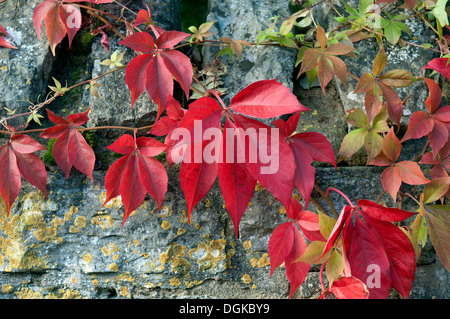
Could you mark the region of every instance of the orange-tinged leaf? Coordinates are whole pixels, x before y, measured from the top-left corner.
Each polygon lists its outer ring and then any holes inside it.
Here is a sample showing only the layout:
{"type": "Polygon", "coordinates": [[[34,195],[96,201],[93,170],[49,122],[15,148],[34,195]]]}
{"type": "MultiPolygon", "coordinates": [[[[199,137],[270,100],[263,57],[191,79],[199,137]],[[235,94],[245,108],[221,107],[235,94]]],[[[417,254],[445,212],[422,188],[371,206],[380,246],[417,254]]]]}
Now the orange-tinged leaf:
{"type": "Polygon", "coordinates": [[[317,67],[317,63],[318,59],[322,54],[319,49],[309,48],[311,49],[307,49],[304,53],[303,58],[298,76],[297,75],[297,79],[302,73],[311,71],[312,70],[316,67],[317,67]]]}
{"type": "Polygon", "coordinates": [[[430,182],[423,174],[423,173],[420,169],[419,165],[415,162],[409,161],[403,161],[396,163],[395,166],[398,170],[398,172],[403,182],[404,182],[411,185],[421,185],[430,182]]]}
{"type": "Polygon", "coordinates": [[[47,36],[50,46],[53,55],[55,55],[55,51],[56,47],[62,40],[66,34],[66,28],[64,23],[61,19],[59,12],[59,6],[57,5],[50,9],[44,19],[46,27],[47,36]]]}
{"type": "Polygon", "coordinates": [[[358,128],[348,133],[344,138],[341,144],[339,152],[339,160],[343,160],[347,159],[356,153],[364,144],[364,140],[366,135],[368,131],[366,128],[358,128]]]}
{"type": "MultiPolygon", "coordinates": [[[[441,219],[437,218],[431,214],[427,214],[428,227],[428,231],[431,241],[436,252],[442,264],[450,272],[450,228],[448,223],[444,224],[441,219]]],[[[445,213],[449,216],[449,206],[445,206],[445,213]]]]}
{"type": "Polygon", "coordinates": [[[349,53],[355,50],[356,49],[352,46],[342,43],[335,43],[337,44],[332,44],[325,50],[325,54],[336,55],[344,55],[349,53]]]}
{"type": "Polygon", "coordinates": [[[335,70],[332,62],[326,55],[322,54],[323,55],[320,55],[317,61],[318,69],[318,78],[323,92],[325,93],[325,88],[330,81],[332,80],[335,73],[335,70]]]}
{"type": "Polygon", "coordinates": [[[373,77],[370,73],[364,73],[359,79],[355,90],[354,93],[366,93],[374,90],[375,81],[373,77]]]}
{"type": "Polygon", "coordinates": [[[402,143],[403,142],[410,139],[418,139],[430,133],[434,127],[434,122],[430,115],[422,111],[415,111],[411,116],[409,124],[406,132],[402,139],[402,143]]]}
{"type": "Polygon", "coordinates": [[[342,277],[339,280],[335,281],[330,289],[330,291],[336,298],[341,299],[367,299],[369,296],[369,292],[366,287],[364,283],[360,280],[354,277],[350,276],[342,277]]]}
{"type": "Polygon", "coordinates": [[[319,44],[322,49],[322,50],[326,50],[327,42],[327,37],[324,29],[319,25],[318,24],[317,31],[317,40],[319,44]]]}
{"type": "Polygon", "coordinates": [[[405,87],[411,85],[416,79],[412,73],[408,71],[401,69],[395,69],[386,72],[380,76],[379,75],[379,80],[384,84],[391,87],[405,87]]]}
{"type": "Polygon", "coordinates": [[[379,155],[383,148],[383,139],[378,133],[371,129],[370,128],[364,138],[364,146],[367,152],[368,156],[367,163],[371,162],[375,157],[379,155]]]}
{"type": "Polygon", "coordinates": [[[423,196],[423,201],[425,204],[433,202],[438,200],[442,197],[448,192],[450,185],[450,177],[441,177],[439,178],[435,178],[429,183],[424,187],[423,193],[424,197],[423,196]]]}
{"type": "Polygon", "coordinates": [[[382,73],[382,72],[385,68],[387,64],[387,56],[384,50],[384,48],[382,45],[379,51],[374,60],[372,68],[372,73],[374,77],[376,77],[382,73]]]}
{"type": "Polygon", "coordinates": [[[327,54],[327,58],[332,62],[334,69],[334,74],[340,79],[346,89],[347,87],[347,69],[345,63],[339,58],[334,56],[328,55],[327,54]]]}
{"type": "Polygon", "coordinates": [[[397,194],[402,182],[398,169],[396,169],[396,167],[392,165],[388,167],[382,172],[381,179],[382,184],[385,191],[393,198],[394,202],[396,202],[397,194]]]}
{"type": "Polygon", "coordinates": [[[383,140],[383,152],[387,158],[393,162],[395,162],[399,156],[400,154],[401,148],[401,144],[399,140],[396,136],[392,127],[389,132],[388,132],[383,140]]]}

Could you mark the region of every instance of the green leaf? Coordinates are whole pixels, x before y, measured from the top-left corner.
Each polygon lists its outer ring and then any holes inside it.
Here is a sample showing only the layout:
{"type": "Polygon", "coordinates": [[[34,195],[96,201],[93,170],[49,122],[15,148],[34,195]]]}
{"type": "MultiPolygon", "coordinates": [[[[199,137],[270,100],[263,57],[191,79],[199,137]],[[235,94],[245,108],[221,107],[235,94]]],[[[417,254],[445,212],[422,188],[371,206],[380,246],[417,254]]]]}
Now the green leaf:
{"type": "Polygon", "coordinates": [[[441,178],[436,178],[434,179],[424,187],[423,193],[424,195],[423,201],[425,204],[433,202],[438,200],[446,194],[449,189],[450,183],[450,177],[439,177],[441,178]]]}
{"type": "Polygon", "coordinates": [[[344,138],[341,145],[339,152],[339,161],[347,159],[353,155],[364,145],[364,141],[365,137],[368,132],[368,128],[358,128],[348,133],[344,138]]]}
{"type": "Polygon", "coordinates": [[[450,228],[448,219],[450,215],[450,206],[446,205],[442,205],[441,207],[432,206],[428,206],[436,216],[436,217],[431,214],[427,214],[428,228],[428,232],[430,236],[431,241],[436,252],[442,264],[450,272],[450,228]]]}
{"type": "Polygon", "coordinates": [[[368,154],[368,158],[367,163],[371,162],[374,158],[380,154],[383,148],[383,139],[378,133],[371,129],[370,129],[365,136],[364,141],[364,146],[368,154]]]}
{"type": "Polygon", "coordinates": [[[401,35],[401,31],[392,20],[386,26],[384,29],[384,34],[388,42],[389,42],[394,45],[397,43],[401,35]]]}
{"type": "Polygon", "coordinates": [[[367,128],[368,121],[367,116],[363,110],[354,108],[356,109],[351,109],[348,114],[345,118],[348,123],[356,126],[360,128],[367,128]]]}
{"type": "Polygon", "coordinates": [[[326,239],[328,239],[333,229],[336,222],[336,220],[324,214],[320,211],[318,211],[319,221],[319,230],[322,236],[326,239]]]}
{"type": "Polygon", "coordinates": [[[448,15],[447,14],[446,9],[446,5],[448,1],[449,0],[438,0],[436,3],[436,5],[431,12],[434,15],[441,25],[441,26],[448,25],[449,25],[448,15]]]}

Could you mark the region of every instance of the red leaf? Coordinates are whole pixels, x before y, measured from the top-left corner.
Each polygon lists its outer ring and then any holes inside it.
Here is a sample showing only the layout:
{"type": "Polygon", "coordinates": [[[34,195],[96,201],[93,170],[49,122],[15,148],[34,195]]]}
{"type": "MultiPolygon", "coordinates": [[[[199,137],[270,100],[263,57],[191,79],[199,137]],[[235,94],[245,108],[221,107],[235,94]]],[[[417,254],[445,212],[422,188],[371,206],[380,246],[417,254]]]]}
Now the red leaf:
{"type": "MultiPolygon", "coordinates": [[[[206,163],[200,153],[200,161],[185,161],[186,155],[180,167],[179,175],[180,185],[186,199],[188,211],[188,221],[190,222],[191,215],[193,208],[197,205],[199,201],[203,199],[212,187],[218,174],[218,162],[206,163]]],[[[188,145],[187,152],[192,160],[196,158],[195,153],[200,151],[203,155],[203,152],[207,143],[201,143],[196,145],[192,144],[188,145]],[[196,150],[198,146],[199,150],[196,150]]]]}
{"type": "Polygon", "coordinates": [[[390,161],[395,162],[398,158],[400,154],[401,148],[401,144],[394,132],[393,128],[390,128],[392,129],[388,132],[383,140],[383,152],[384,154],[390,161]]]}
{"type": "Polygon", "coordinates": [[[168,179],[167,174],[163,165],[151,156],[157,156],[168,147],[150,137],[140,137],[135,141],[129,134],[125,134],[106,148],[125,155],[111,165],[106,174],[105,179],[106,198],[103,206],[112,199],[120,195],[125,209],[125,213],[122,226],[131,213],[139,207],[145,198],[147,191],[155,200],[160,210],[162,203],[166,190],[167,192],[168,179]]]}
{"type": "Polygon", "coordinates": [[[419,166],[416,162],[408,161],[402,161],[395,164],[396,169],[398,169],[399,174],[403,182],[404,182],[411,185],[419,185],[428,183],[429,181],[423,174],[419,166]]]}
{"type": "Polygon", "coordinates": [[[434,126],[430,133],[428,135],[428,139],[431,147],[433,151],[433,154],[438,154],[439,152],[449,140],[449,131],[446,126],[441,122],[437,120],[434,120],[434,126]]]}
{"type": "Polygon", "coordinates": [[[160,210],[168,185],[168,178],[167,173],[163,165],[159,161],[154,158],[146,156],[139,156],[139,172],[141,181],[148,193],[153,197],[157,204],[160,210]]]}
{"type": "Polygon", "coordinates": [[[0,47],[4,47],[14,49],[18,49],[18,48],[12,45],[3,38],[4,35],[8,36],[8,34],[6,30],[0,25],[0,47]]]}
{"type": "Polygon", "coordinates": [[[413,282],[416,268],[415,253],[410,240],[400,228],[389,222],[370,219],[369,227],[373,227],[382,243],[388,257],[390,264],[389,272],[391,280],[391,285],[401,294],[403,298],[408,298],[413,282]]]}
{"type": "Polygon", "coordinates": [[[297,112],[290,116],[286,122],[281,119],[278,119],[270,123],[279,129],[280,129],[280,133],[285,137],[289,137],[296,130],[297,126],[300,116],[300,112],[297,112]]]}
{"type": "Polygon", "coordinates": [[[44,19],[46,27],[46,31],[51,50],[54,56],[55,54],[55,50],[56,46],[60,43],[67,33],[66,28],[59,14],[59,4],[50,9],[44,19]]]}
{"type": "Polygon", "coordinates": [[[390,267],[388,258],[382,245],[375,235],[361,220],[358,216],[355,216],[355,227],[352,235],[352,239],[350,251],[348,259],[350,264],[352,275],[366,284],[370,292],[369,299],[386,299],[389,294],[389,290],[391,286],[391,282],[389,269],[390,267]]]}
{"type": "Polygon", "coordinates": [[[400,124],[400,122],[403,112],[403,103],[402,101],[394,90],[390,87],[386,85],[379,82],[378,83],[379,87],[381,88],[384,96],[388,105],[388,112],[390,117],[396,124],[400,124]]]}
{"type": "Polygon", "coordinates": [[[19,134],[17,134],[12,136],[10,140],[12,146],[14,150],[20,153],[26,154],[27,153],[33,153],[40,150],[44,150],[46,149],[44,146],[37,142],[27,135],[19,134]]]}
{"type": "Polygon", "coordinates": [[[122,201],[125,209],[125,213],[122,226],[131,213],[138,208],[145,198],[146,190],[142,183],[140,179],[138,164],[139,159],[134,153],[130,158],[127,165],[123,171],[122,176],[120,183],[119,189],[121,196],[122,201]]]}
{"type": "Polygon", "coordinates": [[[310,268],[310,264],[303,262],[293,262],[296,260],[306,251],[307,246],[300,232],[294,226],[293,238],[293,242],[292,246],[291,251],[285,259],[285,263],[286,275],[291,287],[290,291],[289,298],[291,298],[293,294],[297,289],[304,281],[308,273],[310,268]]]}
{"type": "Polygon", "coordinates": [[[155,50],[155,43],[153,38],[149,33],[145,32],[139,32],[131,35],[125,39],[119,42],[119,44],[126,46],[138,52],[147,53],[151,52],[155,50]]]}
{"type": "Polygon", "coordinates": [[[415,111],[411,116],[409,124],[406,132],[403,138],[402,137],[402,142],[411,139],[418,139],[430,133],[434,126],[434,122],[430,115],[422,111],[415,111]]]}
{"type": "Polygon", "coordinates": [[[106,147],[108,149],[117,153],[122,154],[129,154],[134,151],[136,146],[134,140],[132,136],[128,134],[124,134],[115,141],[110,145],[106,147]]]}
{"type": "Polygon", "coordinates": [[[383,172],[381,176],[381,180],[384,190],[393,198],[394,202],[396,202],[397,194],[402,182],[398,169],[396,169],[394,165],[387,167],[383,172]]]}
{"type": "Polygon", "coordinates": [[[10,211],[12,206],[20,191],[21,184],[21,180],[19,168],[17,164],[16,156],[9,146],[6,146],[0,158],[0,193],[6,205],[8,214],[10,211]]]}
{"type": "Polygon", "coordinates": [[[247,118],[237,114],[233,115],[237,127],[243,129],[243,131],[238,131],[238,140],[245,148],[245,161],[247,168],[251,173],[260,183],[266,189],[286,207],[290,204],[290,200],[294,185],[294,180],[295,164],[293,152],[283,137],[278,134],[278,131],[256,120],[247,118]],[[250,135],[250,139],[245,137],[250,135]]]}
{"type": "Polygon", "coordinates": [[[176,31],[163,32],[156,40],[156,48],[153,39],[150,34],[143,32],[136,33],[121,41],[119,43],[141,52],[154,52],[147,54],[141,55],[133,59],[129,64],[126,70],[126,83],[130,90],[132,101],[132,107],[139,96],[146,90],[153,101],[159,105],[158,117],[166,107],[168,102],[168,95],[173,96],[173,78],[179,82],[187,96],[191,85],[193,72],[191,63],[189,58],[180,52],[173,50],[173,46],[188,36],[188,34],[176,31]]]}
{"type": "Polygon", "coordinates": [[[446,106],[445,106],[436,110],[433,115],[435,119],[440,121],[443,122],[450,122],[450,105],[446,106]]]}
{"type": "Polygon", "coordinates": [[[66,179],[69,179],[71,169],[73,165],[70,160],[68,152],[69,150],[70,133],[67,128],[62,135],[58,137],[53,147],[52,154],[54,158],[57,165],[62,169],[65,174],[66,179]]]}
{"type": "Polygon", "coordinates": [[[61,117],[55,115],[54,113],[47,109],[47,112],[50,120],[57,125],[47,129],[39,136],[48,139],[57,138],[53,148],[52,154],[56,163],[64,172],[68,180],[72,166],[88,176],[93,183],[92,173],[94,168],[95,160],[95,153],[78,130],[77,127],[85,123],[89,120],[88,115],[90,109],[80,113],[74,114],[68,116],[68,121],[61,117]]]}
{"type": "Polygon", "coordinates": [[[310,110],[301,104],[288,88],[275,80],[262,80],[251,84],[242,90],[231,100],[230,107],[235,112],[253,117],[262,118],[266,118],[277,117],[286,114],[310,110]]]}
{"type": "Polygon", "coordinates": [[[68,35],[69,47],[71,47],[74,38],[81,26],[82,16],[80,10],[76,7],[72,5],[63,5],[59,7],[59,15],[62,22],[65,28],[67,35],[68,35]]]}
{"type": "Polygon", "coordinates": [[[416,214],[414,213],[394,208],[385,207],[376,203],[372,201],[366,200],[359,200],[357,203],[360,208],[372,219],[374,219],[389,222],[397,222],[402,221],[416,214]]]}
{"type": "Polygon", "coordinates": [[[314,186],[315,176],[315,169],[312,165],[313,159],[309,153],[304,149],[302,144],[293,142],[289,144],[293,153],[295,162],[294,185],[302,195],[305,200],[305,207],[308,207],[312,190],[314,186]]]}
{"type": "Polygon", "coordinates": [[[369,296],[369,292],[366,287],[362,281],[352,276],[342,277],[337,280],[333,282],[332,286],[330,288],[330,292],[338,299],[367,299],[369,296]]]}
{"type": "Polygon", "coordinates": [[[449,58],[436,58],[428,62],[422,69],[422,70],[427,69],[431,69],[435,70],[441,74],[448,79],[450,79],[450,69],[449,58]]]}
{"type": "Polygon", "coordinates": [[[220,161],[218,167],[218,176],[221,192],[227,209],[232,219],[234,226],[236,236],[238,236],[239,226],[240,221],[247,207],[250,200],[253,196],[254,191],[257,181],[250,173],[246,167],[245,164],[238,161],[238,147],[236,141],[234,141],[234,133],[227,129],[232,128],[236,128],[232,122],[227,118],[224,130],[224,134],[222,139],[221,152],[222,152],[219,157],[220,161]]]}
{"type": "Polygon", "coordinates": [[[430,114],[432,114],[437,110],[440,105],[442,98],[442,92],[440,88],[437,83],[433,80],[428,78],[424,78],[429,90],[429,97],[425,100],[425,105],[428,109],[430,114]]]}
{"type": "Polygon", "coordinates": [[[87,175],[93,183],[93,178],[92,173],[94,168],[95,162],[95,155],[92,149],[87,143],[84,138],[79,131],[75,129],[71,129],[68,143],[68,149],[63,151],[68,152],[68,156],[69,160],[73,165],[77,169],[81,172],[87,175]]]}
{"type": "Polygon", "coordinates": [[[325,136],[319,133],[315,132],[306,132],[302,133],[299,133],[289,138],[296,144],[302,145],[302,148],[308,152],[311,156],[313,160],[321,162],[327,162],[331,164],[336,168],[336,163],[334,153],[331,144],[325,136]]]}
{"type": "Polygon", "coordinates": [[[27,153],[23,154],[19,152],[14,150],[15,155],[17,160],[17,165],[21,174],[26,180],[39,189],[47,199],[48,197],[46,186],[47,180],[47,172],[45,166],[39,158],[39,157],[32,153],[27,153]]]}
{"type": "Polygon", "coordinates": [[[320,232],[319,221],[319,216],[309,211],[299,211],[297,218],[297,224],[300,228],[305,236],[308,240],[313,241],[319,240],[322,241],[327,241],[320,232]]]}
{"type": "Polygon", "coordinates": [[[296,230],[294,225],[291,221],[287,223],[284,223],[277,227],[273,232],[269,240],[268,249],[270,259],[270,263],[271,267],[270,276],[273,274],[274,270],[284,262],[291,252],[294,241],[295,232],[296,230]]]}

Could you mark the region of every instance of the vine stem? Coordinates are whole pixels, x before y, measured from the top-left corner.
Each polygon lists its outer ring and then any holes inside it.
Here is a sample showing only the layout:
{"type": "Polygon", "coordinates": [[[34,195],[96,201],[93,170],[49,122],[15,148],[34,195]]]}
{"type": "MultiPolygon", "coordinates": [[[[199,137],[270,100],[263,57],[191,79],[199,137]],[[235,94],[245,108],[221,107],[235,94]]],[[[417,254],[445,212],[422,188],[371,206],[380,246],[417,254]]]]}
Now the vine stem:
{"type": "MultiPolygon", "coordinates": [[[[77,130],[81,132],[97,130],[117,129],[118,130],[140,131],[145,130],[151,129],[154,125],[147,125],[149,126],[137,127],[139,128],[120,126],[103,126],[84,128],[77,128],[77,130]]],[[[0,130],[0,133],[6,134],[6,135],[36,133],[42,132],[47,129],[41,128],[43,129],[36,129],[21,131],[12,132],[0,130]]]]}
{"type": "Polygon", "coordinates": [[[326,193],[328,197],[330,191],[332,190],[338,193],[345,198],[350,205],[351,207],[355,207],[352,202],[344,193],[337,189],[333,187],[329,187],[326,193]]]}
{"type": "Polygon", "coordinates": [[[333,215],[337,220],[339,216],[329,196],[323,192],[323,191],[316,182],[315,184],[314,182],[314,187],[321,195],[327,202],[332,212],[333,215]]]}

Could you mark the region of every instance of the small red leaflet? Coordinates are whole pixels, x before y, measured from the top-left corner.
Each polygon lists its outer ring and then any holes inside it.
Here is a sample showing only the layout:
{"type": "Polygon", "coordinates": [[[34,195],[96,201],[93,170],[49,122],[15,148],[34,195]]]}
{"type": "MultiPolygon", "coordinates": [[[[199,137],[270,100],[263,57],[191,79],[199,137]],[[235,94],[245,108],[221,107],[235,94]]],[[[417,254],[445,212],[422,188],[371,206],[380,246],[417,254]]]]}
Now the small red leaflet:
{"type": "Polygon", "coordinates": [[[72,166],[88,176],[93,183],[93,178],[92,174],[95,162],[95,155],[93,151],[77,128],[85,123],[89,120],[88,115],[90,108],[84,112],[68,115],[67,120],[61,117],[56,115],[47,108],[48,119],[57,125],[43,131],[40,136],[47,139],[57,139],[53,147],[52,154],[56,163],[64,172],[67,180],[69,177],[72,166]]]}
{"type": "Polygon", "coordinates": [[[34,152],[41,150],[45,150],[45,147],[26,135],[19,134],[11,136],[10,140],[5,143],[0,149],[0,193],[5,203],[9,214],[12,206],[20,191],[21,183],[21,174],[28,182],[40,189],[47,199],[46,181],[47,183],[47,173],[44,165],[39,158],[34,152]]]}
{"type": "Polygon", "coordinates": [[[124,134],[113,143],[105,148],[120,154],[125,155],[111,165],[105,176],[105,181],[106,197],[104,205],[112,199],[120,195],[125,209],[125,214],[122,226],[132,212],[138,208],[143,202],[147,192],[154,198],[160,210],[162,202],[167,189],[168,181],[167,173],[164,166],[154,157],[166,150],[167,146],[152,138],[148,137],[140,137],[136,139],[128,134],[124,134]]]}
{"type": "Polygon", "coordinates": [[[173,96],[173,77],[179,83],[187,96],[189,96],[189,92],[192,81],[193,71],[190,59],[185,55],[179,51],[173,49],[175,45],[187,38],[189,34],[177,31],[168,31],[160,34],[155,42],[152,36],[146,32],[139,32],[134,34],[119,42],[121,44],[143,54],[137,56],[130,62],[126,70],[125,80],[131,94],[131,106],[133,107],[135,102],[145,90],[154,102],[158,105],[158,117],[166,109],[168,101],[168,96],[173,96]]]}
{"type": "Polygon", "coordinates": [[[4,47],[13,49],[17,49],[18,48],[12,45],[2,37],[7,36],[8,36],[8,34],[6,30],[0,25],[0,47],[4,47]]]}

